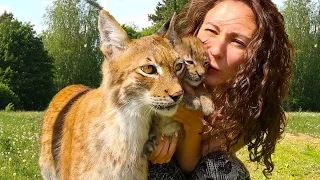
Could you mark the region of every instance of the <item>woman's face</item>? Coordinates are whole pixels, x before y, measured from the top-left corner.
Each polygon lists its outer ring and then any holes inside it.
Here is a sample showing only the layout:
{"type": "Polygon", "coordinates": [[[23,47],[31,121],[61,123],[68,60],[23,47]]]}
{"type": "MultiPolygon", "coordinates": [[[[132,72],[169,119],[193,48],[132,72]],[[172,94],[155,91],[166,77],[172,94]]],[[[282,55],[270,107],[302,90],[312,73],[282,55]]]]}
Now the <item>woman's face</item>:
{"type": "Polygon", "coordinates": [[[233,0],[224,0],[207,12],[204,21],[199,30],[197,36],[203,43],[208,53],[210,65],[205,79],[205,83],[210,86],[221,85],[234,76],[238,71],[239,65],[245,61],[244,54],[245,56],[246,47],[252,38],[257,29],[254,13],[248,5],[242,2],[233,0]]]}

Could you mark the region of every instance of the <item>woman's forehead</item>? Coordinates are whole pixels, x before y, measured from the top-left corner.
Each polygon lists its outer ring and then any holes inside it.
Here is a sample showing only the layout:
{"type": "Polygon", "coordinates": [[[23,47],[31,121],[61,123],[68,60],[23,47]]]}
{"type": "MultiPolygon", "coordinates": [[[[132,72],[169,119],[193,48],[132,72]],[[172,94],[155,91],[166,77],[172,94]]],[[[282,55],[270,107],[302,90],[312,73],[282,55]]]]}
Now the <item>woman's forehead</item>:
{"type": "Polygon", "coordinates": [[[255,15],[250,7],[246,4],[244,2],[231,0],[226,0],[219,3],[211,9],[210,9],[206,15],[203,25],[210,25],[220,27],[229,27],[235,30],[244,31],[249,31],[250,34],[256,31],[257,27],[255,19],[255,15]]]}

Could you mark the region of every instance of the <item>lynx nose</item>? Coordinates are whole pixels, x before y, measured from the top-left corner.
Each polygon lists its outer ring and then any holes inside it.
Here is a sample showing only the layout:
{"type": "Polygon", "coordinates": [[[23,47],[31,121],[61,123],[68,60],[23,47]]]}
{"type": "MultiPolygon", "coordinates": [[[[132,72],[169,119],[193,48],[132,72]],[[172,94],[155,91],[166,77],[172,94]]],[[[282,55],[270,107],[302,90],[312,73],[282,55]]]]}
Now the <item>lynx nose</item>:
{"type": "Polygon", "coordinates": [[[169,95],[169,96],[175,103],[176,101],[177,103],[178,99],[179,101],[182,96],[184,92],[182,89],[181,91],[179,91],[173,94],[174,95],[169,95]]]}
{"type": "Polygon", "coordinates": [[[200,78],[204,77],[205,73],[206,72],[197,72],[199,71],[196,72],[199,78],[200,78]]]}

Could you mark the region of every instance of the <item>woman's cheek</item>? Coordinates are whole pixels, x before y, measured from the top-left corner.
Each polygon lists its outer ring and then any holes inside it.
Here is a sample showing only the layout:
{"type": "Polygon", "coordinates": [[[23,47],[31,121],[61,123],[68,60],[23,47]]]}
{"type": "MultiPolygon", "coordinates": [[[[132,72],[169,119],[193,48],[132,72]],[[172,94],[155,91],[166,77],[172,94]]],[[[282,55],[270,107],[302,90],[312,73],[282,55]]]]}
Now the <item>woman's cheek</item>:
{"type": "Polygon", "coordinates": [[[230,74],[232,76],[236,74],[239,70],[239,66],[243,63],[245,62],[244,53],[243,51],[238,52],[234,51],[228,55],[226,72],[224,73],[230,74]]]}

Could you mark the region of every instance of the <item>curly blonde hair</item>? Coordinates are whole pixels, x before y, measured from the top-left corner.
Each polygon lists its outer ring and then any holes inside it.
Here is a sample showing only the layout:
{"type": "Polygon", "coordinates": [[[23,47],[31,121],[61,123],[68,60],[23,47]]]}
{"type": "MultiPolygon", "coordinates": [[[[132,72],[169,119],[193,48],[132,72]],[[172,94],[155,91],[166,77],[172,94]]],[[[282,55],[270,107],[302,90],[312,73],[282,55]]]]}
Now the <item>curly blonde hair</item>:
{"type": "MultiPolygon", "coordinates": [[[[275,149],[276,142],[284,131],[287,121],[282,105],[283,101],[286,96],[292,71],[293,47],[289,41],[284,28],[284,19],[273,2],[270,0],[236,0],[246,3],[253,11],[255,15],[257,26],[257,30],[246,51],[246,63],[242,64],[239,71],[235,77],[229,80],[223,92],[213,91],[213,99],[217,105],[213,114],[207,118],[213,129],[225,130],[228,141],[227,145],[229,150],[242,135],[245,142],[248,146],[251,161],[263,162],[267,168],[263,169],[266,176],[274,170],[274,165],[271,156],[275,149]]],[[[218,3],[224,0],[190,0],[181,11],[177,18],[176,28],[179,34],[183,36],[197,35],[207,13],[211,9],[218,3]]],[[[211,131],[211,136],[214,137],[215,131],[211,131]]]]}

